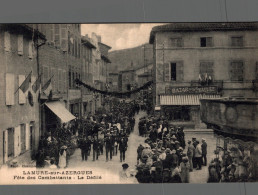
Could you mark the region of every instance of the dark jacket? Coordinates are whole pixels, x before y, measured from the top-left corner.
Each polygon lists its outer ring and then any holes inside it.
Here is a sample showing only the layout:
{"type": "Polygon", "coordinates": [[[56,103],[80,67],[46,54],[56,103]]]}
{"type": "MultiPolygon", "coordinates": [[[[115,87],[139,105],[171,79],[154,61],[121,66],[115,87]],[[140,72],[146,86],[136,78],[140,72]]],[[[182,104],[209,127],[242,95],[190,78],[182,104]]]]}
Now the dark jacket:
{"type": "Polygon", "coordinates": [[[205,142],[203,142],[201,146],[202,150],[202,154],[205,155],[207,155],[207,143],[205,142]]]}
{"type": "Polygon", "coordinates": [[[119,143],[119,150],[121,151],[125,150],[126,152],[127,147],[127,143],[125,139],[121,139],[121,141],[119,143]]]}

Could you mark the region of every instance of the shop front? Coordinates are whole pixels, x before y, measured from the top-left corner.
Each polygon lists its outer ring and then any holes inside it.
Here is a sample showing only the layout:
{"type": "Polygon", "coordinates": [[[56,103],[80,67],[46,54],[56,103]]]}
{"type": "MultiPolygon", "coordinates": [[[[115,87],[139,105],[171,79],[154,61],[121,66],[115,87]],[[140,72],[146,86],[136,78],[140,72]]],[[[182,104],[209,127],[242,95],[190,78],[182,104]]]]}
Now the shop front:
{"type": "Polygon", "coordinates": [[[220,96],[217,92],[216,87],[175,87],[173,88],[167,88],[165,94],[161,94],[159,97],[160,102],[161,114],[165,116],[172,124],[176,125],[180,125],[184,126],[188,128],[198,128],[207,127],[201,122],[200,117],[200,99],[220,98],[220,96]]]}

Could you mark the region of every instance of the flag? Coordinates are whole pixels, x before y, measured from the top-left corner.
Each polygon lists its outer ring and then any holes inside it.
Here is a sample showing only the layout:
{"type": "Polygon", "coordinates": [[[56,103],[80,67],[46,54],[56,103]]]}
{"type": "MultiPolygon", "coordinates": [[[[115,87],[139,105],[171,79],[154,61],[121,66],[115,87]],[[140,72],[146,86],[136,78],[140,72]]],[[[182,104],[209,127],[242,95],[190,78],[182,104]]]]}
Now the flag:
{"type": "Polygon", "coordinates": [[[42,88],[43,93],[47,95],[48,96],[49,96],[52,90],[51,79],[53,78],[50,78],[42,88]]]}
{"type": "Polygon", "coordinates": [[[24,93],[27,91],[29,87],[31,82],[31,78],[32,72],[30,72],[28,76],[26,78],[21,85],[20,87],[19,85],[19,90],[20,88],[23,92],[24,93]]]}
{"type": "Polygon", "coordinates": [[[35,94],[40,87],[41,81],[41,74],[37,79],[32,86],[32,90],[33,90],[35,94]]]}

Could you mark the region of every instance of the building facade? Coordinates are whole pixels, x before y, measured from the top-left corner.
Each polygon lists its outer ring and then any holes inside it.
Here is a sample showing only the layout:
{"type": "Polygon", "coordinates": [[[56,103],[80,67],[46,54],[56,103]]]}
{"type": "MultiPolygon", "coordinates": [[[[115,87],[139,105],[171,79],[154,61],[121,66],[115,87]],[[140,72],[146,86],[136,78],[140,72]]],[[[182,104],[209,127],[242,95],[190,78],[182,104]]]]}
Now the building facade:
{"type": "Polygon", "coordinates": [[[184,124],[184,125],[198,128],[202,126],[200,122],[200,103],[199,99],[205,98],[230,97],[240,97],[247,98],[257,97],[257,93],[255,89],[255,79],[257,79],[257,72],[258,52],[258,23],[175,23],[166,25],[153,27],[150,36],[150,42],[154,48],[154,81],[155,85],[153,91],[154,96],[153,100],[156,110],[166,115],[175,124],[184,124]]]}
{"type": "MultiPolygon", "coordinates": [[[[83,61],[81,71],[82,69],[82,81],[87,84],[91,86],[93,86],[93,58],[92,53],[96,48],[91,40],[87,35],[82,37],[82,55],[83,61]]],[[[83,102],[82,107],[82,111],[83,115],[89,114],[90,113],[94,113],[95,111],[94,105],[95,105],[93,97],[93,93],[89,90],[85,88],[82,88],[82,100],[83,102]]]]}
{"type": "Polygon", "coordinates": [[[30,158],[34,158],[38,145],[40,133],[39,120],[40,119],[39,112],[39,101],[38,103],[39,89],[35,93],[32,89],[32,85],[38,77],[37,51],[36,49],[38,41],[40,43],[45,41],[45,37],[43,34],[33,30],[29,25],[21,24],[0,24],[0,82],[0,110],[1,108],[0,117],[0,165],[8,162],[22,154],[26,154],[28,159],[30,158]],[[23,83],[31,72],[31,81],[28,90],[24,93],[19,87],[23,83]]]}

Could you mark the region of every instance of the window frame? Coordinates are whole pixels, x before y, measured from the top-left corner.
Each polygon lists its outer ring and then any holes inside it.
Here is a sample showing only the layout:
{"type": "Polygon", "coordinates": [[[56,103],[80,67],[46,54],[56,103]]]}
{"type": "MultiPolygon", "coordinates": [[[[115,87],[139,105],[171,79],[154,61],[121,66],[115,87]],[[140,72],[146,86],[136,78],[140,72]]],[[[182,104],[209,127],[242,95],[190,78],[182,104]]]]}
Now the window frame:
{"type": "Polygon", "coordinates": [[[174,48],[182,48],[184,45],[183,38],[181,37],[171,37],[170,40],[170,46],[174,48]],[[173,40],[176,40],[176,44],[174,46],[173,44],[173,40]],[[180,40],[182,41],[179,41],[180,40]]]}
{"type": "MultiPolygon", "coordinates": [[[[230,67],[229,70],[229,75],[230,81],[237,82],[243,82],[244,80],[244,75],[245,67],[244,69],[245,65],[244,60],[231,60],[229,66],[230,67]],[[236,62],[241,62],[242,64],[242,79],[241,80],[232,78],[232,73],[233,75],[232,71],[233,71],[232,63],[238,63],[236,62]]],[[[239,69],[238,67],[237,69],[239,69]]]]}
{"type": "Polygon", "coordinates": [[[234,36],[230,36],[230,37],[231,45],[230,43],[231,47],[244,47],[244,36],[242,35],[232,35],[234,36]],[[233,42],[233,38],[242,38],[242,42],[240,45],[236,45],[232,44],[235,42],[233,42]]]}
{"type": "Polygon", "coordinates": [[[200,47],[205,48],[209,47],[213,47],[214,45],[213,41],[213,37],[209,36],[204,36],[206,37],[200,37],[200,47]],[[207,39],[210,38],[211,39],[210,44],[212,45],[207,45],[207,39]],[[202,46],[202,39],[205,39],[205,46],[202,46]]]}

